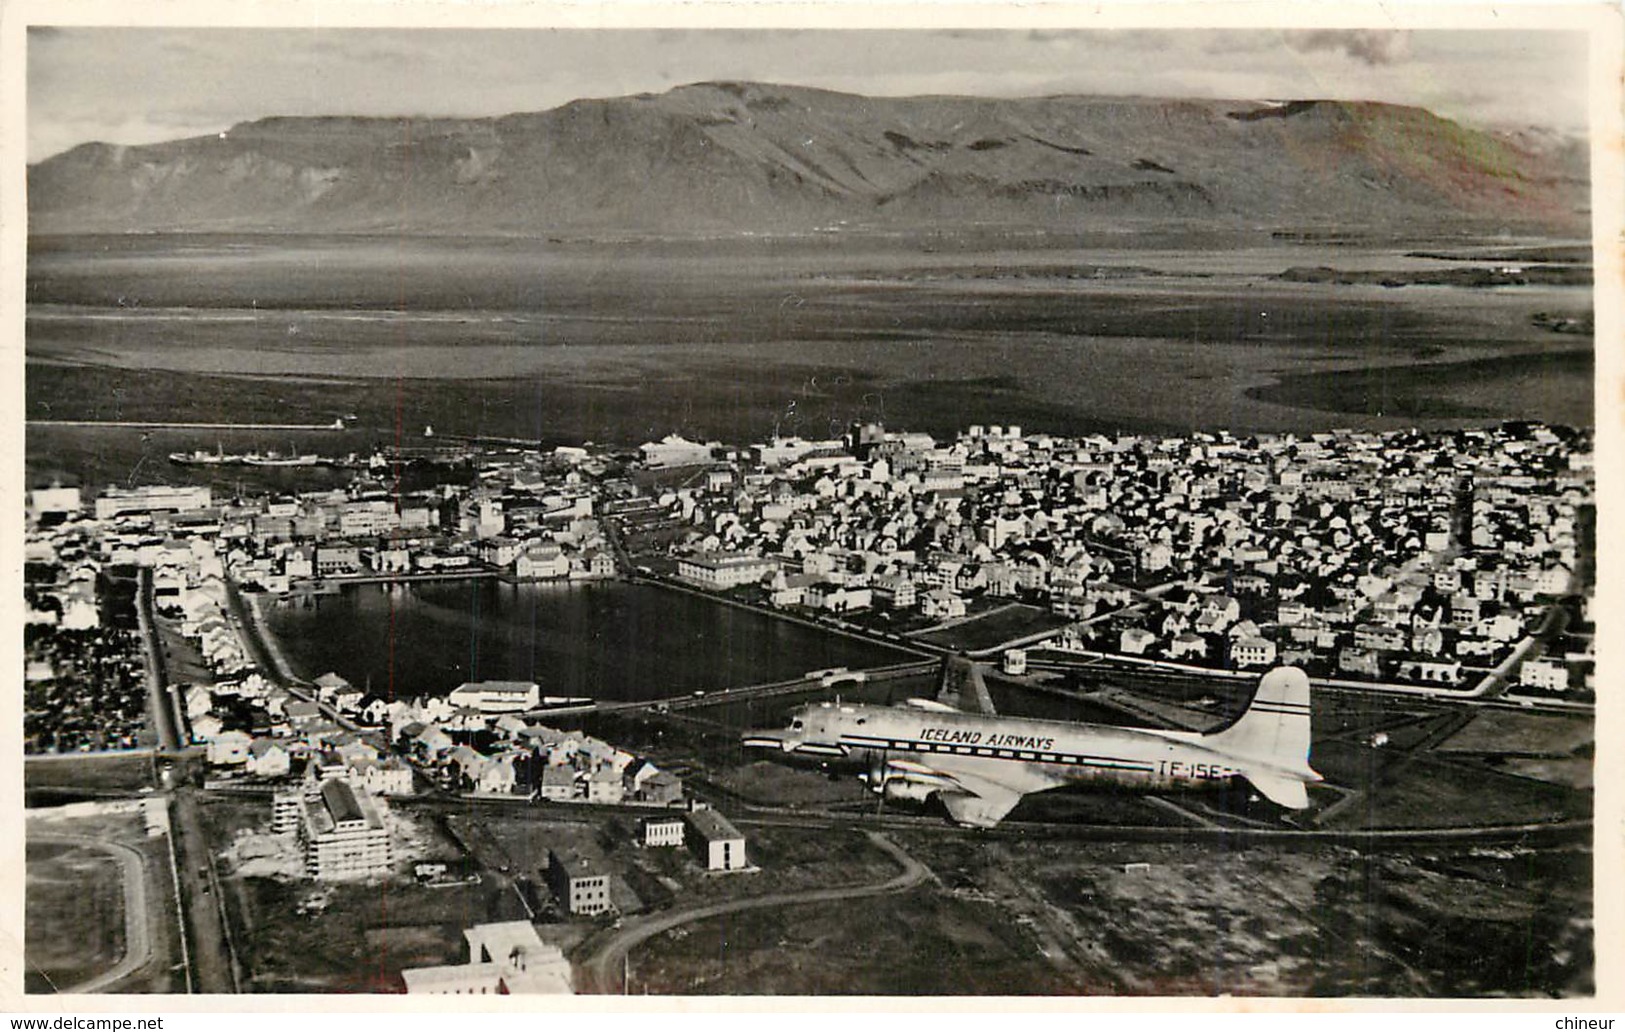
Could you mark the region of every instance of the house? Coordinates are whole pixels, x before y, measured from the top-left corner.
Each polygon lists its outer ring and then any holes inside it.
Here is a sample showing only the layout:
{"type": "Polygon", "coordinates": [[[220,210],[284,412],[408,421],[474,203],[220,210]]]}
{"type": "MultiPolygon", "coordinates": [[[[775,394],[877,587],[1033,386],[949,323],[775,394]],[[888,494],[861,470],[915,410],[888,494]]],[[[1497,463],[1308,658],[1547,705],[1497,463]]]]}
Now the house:
{"type": "Polygon", "coordinates": [[[350,682],[335,672],[330,671],[317,677],[313,683],[316,689],[317,698],[320,702],[331,703],[336,693],[341,689],[351,688],[350,682]]]}
{"type": "Polygon", "coordinates": [[[341,713],[352,714],[359,710],[367,694],[361,689],[353,686],[346,686],[336,690],[332,695],[331,705],[341,713]]]}
{"type": "Polygon", "coordinates": [[[456,746],[455,742],[437,725],[423,726],[410,741],[410,746],[419,758],[434,763],[456,746]]]}
{"type": "Polygon", "coordinates": [[[324,545],[317,548],[315,558],[316,573],[321,577],[340,576],[358,573],[362,570],[362,561],[359,548],[351,545],[324,545]]]}
{"type": "Polygon", "coordinates": [[[1377,654],[1367,649],[1355,647],[1345,647],[1338,652],[1338,669],[1342,673],[1373,678],[1378,677],[1380,672],[1377,654]]]}
{"type": "Polygon", "coordinates": [[[1174,637],[1170,643],[1168,650],[1169,658],[1176,660],[1188,658],[1198,659],[1207,657],[1207,641],[1202,636],[1188,632],[1183,632],[1174,637]]]}
{"type": "Polygon", "coordinates": [[[490,759],[475,779],[475,791],[484,794],[510,794],[515,790],[517,776],[513,755],[500,755],[490,759]]]}
{"type": "Polygon", "coordinates": [[[297,698],[288,700],[283,707],[284,715],[293,729],[298,733],[306,730],[322,720],[323,716],[317,702],[297,698]]]}
{"type": "Polygon", "coordinates": [[[683,784],[680,778],[666,771],[658,771],[643,781],[637,792],[640,801],[658,805],[669,805],[680,803],[683,798],[683,784]]]}
{"type": "Polygon", "coordinates": [[[777,559],[723,552],[712,552],[678,559],[677,576],[681,579],[710,590],[726,590],[756,583],[779,568],[777,559]]]}
{"type": "Polygon", "coordinates": [[[1123,630],[1120,636],[1119,645],[1119,651],[1128,655],[1145,655],[1148,649],[1157,642],[1157,636],[1148,630],[1138,627],[1131,627],[1123,630]]]}
{"type": "Polygon", "coordinates": [[[413,769],[401,758],[392,756],[381,760],[363,761],[351,767],[348,773],[351,778],[360,782],[365,790],[373,795],[398,796],[412,795],[414,791],[413,769]]]}
{"type": "Polygon", "coordinates": [[[1405,647],[1407,635],[1402,628],[1384,624],[1373,624],[1367,623],[1358,625],[1354,632],[1354,643],[1357,648],[1375,651],[1399,651],[1405,647]]]}
{"type": "Polygon", "coordinates": [[[604,766],[586,777],[586,798],[589,803],[620,804],[624,797],[624,786],[621,776],[611,766],[604,766]]]}
{"type": "Polygon", "coordinates": [[[1426,626],[1413,629],[1411,633],[1410,648],[1415,652],[1423,655],[1432,656],[1440,655],[1444,650],[1444,633],[1439,627],[1426,626]]]}
{"type": "Polygon", "coordinates": [[[193,742],[207,742],[224,731],[224,724],[220,717],[207,712],[190,721],[193,742]]]}
{"type": "Polygon", "coordinates": [[[284,561],[283,572],[290,579],[311,579],[315,574],[314,549],[306,547],[296,547],[289,550],[284,561]]]}
{"type": "Polygon", "coordinates": [[[1273,641],[1259,637],[1243,637],[1232,641],[1230,649],[1231,659],[1236,667],[1267,666],[1276,662],[1276,647],[1273,641]]]}
{"type": "Polygon", "coordinates": [[[467,745],[457,745],[446,753],[443,762],[446,774],[453,784],[463,788],[471,788],[475,786],[491,761],[486,757],[467,745]]]}
{"type": "Polygon", "coordinates": [[[1519,675],[1520,686],[1538,691],[1560,693],[1568,690],[1570,683],[1568,667],[1561,660],[1547,657],[1540,657],[1526,660],[1521,664],[1519,675]]]}
{"type": "Polygon", "coordinates": [[[498,535],[483,539],[479,545],[479,555],[482,561],[496,567],[506,567],[515,563],[516,559],[525,551],[525,542],[504,536],[498,535]]]}
{"type": "Polygon", "coordinates": [[[946,588],[938,588],[928,591],[919,598],[922,614],[929,618],[942,620],[963,618],[966,614],[966,607],[964,599],[946,588]]]}
{"type": "Polygon", "coordinates": [[[568,766],[550,765],[542,770],[537,789],[540,798],[547,801],[564,802],[573,800],[576,796],[576,774],[568,766]]]}
{"type": "Polygon", "coordinates": [[[570,573],[569,559],[557,544],[538,544],[524,550],[514,559],[514,571],[516,576],[522,579],[553,579],[567,577],[570,573]]]}
{"type": "Polygon", "coordinates": [[[250,749],[253,740],[245,733],[238,731],[224,731],[208,739],[206,746],[206,758],[209,765],[228,766],[246,764],[250,756],[250,749]]]}
{"type": "Polygon", "coordinates": [[[288,751],[276,739],[256,738],[249,743],[245,770],[250,775],[258,777],[271,778],[286,776],[290,771],[291,763],[288,751]]]}

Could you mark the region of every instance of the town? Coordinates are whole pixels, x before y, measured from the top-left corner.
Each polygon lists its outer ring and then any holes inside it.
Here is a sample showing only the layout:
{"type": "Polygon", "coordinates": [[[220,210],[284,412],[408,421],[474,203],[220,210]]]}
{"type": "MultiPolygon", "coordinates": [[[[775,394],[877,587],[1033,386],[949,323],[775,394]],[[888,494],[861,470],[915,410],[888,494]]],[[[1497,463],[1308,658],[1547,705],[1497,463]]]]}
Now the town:
{"type": "MultiPolygon", "coordinates": [[[[390,878],[450,897],[490,876],[522,909],[464,929],[469,961],[402,968],[394,988],[411,992],[572,991],[566,954],[592,927],[543,941],[528,921],[610,921],[696,888],[701,872],[761,872],[754,847],[723,812],[714,770],[686,785],[693,768],[583,730],[583,719],[620,705],[663,713],[704,702],[681,694],[633,707],[614,692],[560,695],[534,680],[471,680],[426,697],[398,698],[335,673],[293,670],[264,617],[270,600],[322,596],[352,585],[485,577],[514,583],[638,581],[936,657],[989,662],[1013,678],[1052,663],[1082,662],[1223,681],[1291,663],[1328,685],[1436,699],[1495,699],[1583,708],[1595,697],[1590,601],[1595,513],[1590,434],[1531,423],[1452,432],[1060,437],[1009,426],[972,426],[949,442],[864,423],[831,440],[776,439],[747,448],[670,436],[632,451],[497,444],[429,447],[369,461],[343,490],[223,498],[206,485],[37,489],[28,494],[25,748],[35,757],[146,753],[188,805],[231,816],[185,849],[202,887],[219,885],[215,867],[316,887],[390,878]],[[619,851],[623,840],[642,850],[688,846],[690,870],[619,851]],[[497,808],[490,827],[458,819],[448,800],[497,808]],[[447,474],[422,490],[400,490],[406,467],[447,474]],[[516,807],[539,808],[517,832],[492,830],[516,807]]],[[[301,892],[298,913],[318,915],[334,904],[330,889],[301,892]]],[[[861,683],[866,674],[836,669],[808,673],[808,684],[861,683]]]]}

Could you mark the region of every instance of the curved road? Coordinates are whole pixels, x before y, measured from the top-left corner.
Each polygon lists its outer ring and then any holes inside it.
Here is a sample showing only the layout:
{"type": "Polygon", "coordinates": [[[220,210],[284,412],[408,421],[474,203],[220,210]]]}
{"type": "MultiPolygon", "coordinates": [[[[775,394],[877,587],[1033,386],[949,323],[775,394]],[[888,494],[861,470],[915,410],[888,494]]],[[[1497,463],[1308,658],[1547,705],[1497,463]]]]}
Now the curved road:
{"type": "Polygon", "coordinates": [[[890,854],[904,869],[885,883],[771,894],[755,898],[722,902],[654,915],[632,923],[618,931],[594,950],[577,968],[580,981],[578,993],[611,993],[625,990],[621,982],[623,961],[630,951],[655,936],[682,925],[741,911],[861,898],[905,891],[933,876],[930,870],[879,832],[865,832],[872,842],[890,854]]]}
{"type": "Polygon", "coordinates": [[[102,841],[78,836],[45,833],[28,836],[32,843],[48,842],[98,850],[111,854],[119,861],[123,875],[125,940],[124,954],[117,964],[101,974],[59,991],[68,994],[93,993],[103,991],[145,965],[151,956],[144,876],[144,858],[135,848],[122,843],[102,841]]]}

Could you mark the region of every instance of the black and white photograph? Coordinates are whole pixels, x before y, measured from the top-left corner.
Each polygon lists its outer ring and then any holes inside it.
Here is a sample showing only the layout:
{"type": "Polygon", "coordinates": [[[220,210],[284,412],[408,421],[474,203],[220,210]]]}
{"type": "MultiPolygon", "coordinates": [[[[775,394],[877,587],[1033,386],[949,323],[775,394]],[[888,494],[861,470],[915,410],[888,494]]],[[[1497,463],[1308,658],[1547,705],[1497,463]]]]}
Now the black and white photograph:
{"type": "Polygon", "coordinates": [[[272,23],[127,17],[12,7],[8,176],[15,494],[16,777],[14,1010],[50,1009],[58,996],[323,996],[1002,997],[1587,1002],[1604,992],[1598,901],[1619,858],[1618,815],[1599,815],[1599,588],[1598,437],[1618,434],[1617,356],[1593,345],[1618,326],[1614,257],[1595,257],[1599,154],[1617,148],[1619,15],[1601,6],[1394,8],[1367,22],[1129,20],[1067,9],[840,20],[737,11],[652,18],[480,8],[291,7],[272,23]]]}

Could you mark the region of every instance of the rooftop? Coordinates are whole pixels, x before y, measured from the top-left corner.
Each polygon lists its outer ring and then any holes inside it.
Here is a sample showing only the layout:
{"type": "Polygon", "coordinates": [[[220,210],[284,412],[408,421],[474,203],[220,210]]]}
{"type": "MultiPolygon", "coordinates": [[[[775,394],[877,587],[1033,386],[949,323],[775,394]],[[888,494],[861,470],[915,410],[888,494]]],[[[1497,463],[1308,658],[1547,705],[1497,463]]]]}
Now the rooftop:
{"type": "Polygon", "coordinates": [[[706,809],[693,811],[687,815],[688,824],[702,837],[709,841],[728,839],[742,839],[743,835],[737,830],[725,816],[714,810],[706,809]]]}
{"type": "Polygon", "coordinates": [[[331,779],[323,784],[320,790],[323,803],[332,819],[337,823],[349,821],[364,821],[367,817],[350,785],[342,779],[331,779]]]}

